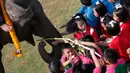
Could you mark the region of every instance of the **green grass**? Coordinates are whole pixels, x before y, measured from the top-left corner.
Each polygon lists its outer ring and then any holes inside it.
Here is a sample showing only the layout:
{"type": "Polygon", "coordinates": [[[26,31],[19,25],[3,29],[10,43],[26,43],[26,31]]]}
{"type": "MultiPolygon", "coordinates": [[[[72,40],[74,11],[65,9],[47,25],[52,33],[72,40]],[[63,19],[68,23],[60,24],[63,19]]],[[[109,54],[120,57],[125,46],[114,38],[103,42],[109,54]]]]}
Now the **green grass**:
{"type": "MultiPolygon", "coordinates": [[[[48,64],[43,61],[40,56],[38,52],[38,46],[37,48],[38,42],[39,41],[36,41],[36,39],[39,39],[39,37],[35,37],[35,42],[36,42],[36,46],[33,46],[24,41],[24,42],[21,43],[22,50],[23,52],[23,56],[19,58],[14,57],[13,53],[14,53],[15,48],[13,44],[9,44],[5,45],[3,49],[2,50],[3,55],[2,60],[4,65],[5,71],[7,73],[50,73],[48,69],[48,64]]],[[[43,6],[45,12],[48,17],[51,21],[56,27],[58,30],[63,31],[63,28],[62,30],[58,28],[60,26],[64,24],[70,19],[73,14],[77,12],[80,6],[81,5],[79,0],[41,0],[41,2],[43,6]]],[[[46,49],[49,51],[52,49],[46,49]]],[[[46,47],[49,48],[49,46],[46,47]]]]}

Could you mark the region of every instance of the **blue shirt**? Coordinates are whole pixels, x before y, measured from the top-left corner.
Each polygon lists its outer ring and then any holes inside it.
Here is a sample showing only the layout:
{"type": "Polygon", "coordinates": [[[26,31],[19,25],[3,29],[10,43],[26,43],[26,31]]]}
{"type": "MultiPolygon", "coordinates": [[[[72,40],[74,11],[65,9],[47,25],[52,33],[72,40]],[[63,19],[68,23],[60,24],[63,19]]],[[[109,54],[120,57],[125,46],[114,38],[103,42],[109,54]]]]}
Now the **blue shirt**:
{"type": "Polygon", "coordinates": [[[100,22],[99,18],[98,18],[94,15],[93,8],[94,5],[96,0],[92,0],[94,1],[91,6],[88,7],[84,5],[80,8],[79,13],[83,13],[81,14],[85,15],[83,14],[87,15],[85,17],[88,23],[88,25],[89,25],[94,28],[100,26],[100,24],[99,26],[100,22]]]}
{"type": "Polygon", "coordinates": [[[109,0],[101,0],[99,1],[103,2],[106,7],[108,11],[108,13],[113,14],[114,9],[116,4],[120,4],[120,0],[117,1],[117,3],[113,3],[108,1],[109,0]]]}

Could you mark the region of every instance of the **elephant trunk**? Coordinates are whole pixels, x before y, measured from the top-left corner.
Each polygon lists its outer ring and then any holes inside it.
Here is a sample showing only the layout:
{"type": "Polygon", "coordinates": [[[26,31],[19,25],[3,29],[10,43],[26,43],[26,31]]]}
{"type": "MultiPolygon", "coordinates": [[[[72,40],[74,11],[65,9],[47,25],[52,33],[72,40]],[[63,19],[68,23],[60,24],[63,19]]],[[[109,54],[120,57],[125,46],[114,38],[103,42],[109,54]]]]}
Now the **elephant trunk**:
{"type": "Polygon", "coordinates": [[[61,50],[57,50],[61,47],[59,45],[53,46],[51,47],[53,48],[51,53],[48,53],[45,49],[45,45],[47,44],[43,41],[41,41],[38,46],[38,49],[40,54],[42,58],[46,63],[50,63],[53,59],[60,59],[61,57],[61,50]]]}
{"type": "Polygon", "coordinates": [[[51,59],[50,56],[47,52],[44,47],[45,47],[46,43],[45,45],[45,41],[44,43],[43,41],[39,43],[38,48],[40,54],[43,60],[48,63],[52,61],[52,57],[51,59]]]}

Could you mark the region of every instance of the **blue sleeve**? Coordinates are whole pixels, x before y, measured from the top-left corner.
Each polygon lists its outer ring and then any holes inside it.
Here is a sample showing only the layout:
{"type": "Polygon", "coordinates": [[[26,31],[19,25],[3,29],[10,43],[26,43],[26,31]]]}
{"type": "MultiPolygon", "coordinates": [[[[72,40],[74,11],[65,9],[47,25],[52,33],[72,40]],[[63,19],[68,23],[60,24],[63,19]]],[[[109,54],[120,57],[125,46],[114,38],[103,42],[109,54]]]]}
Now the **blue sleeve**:
{"type": "Polygon", "coordinates": [[[85,6],[83,4],[82,6],[79,10],[78,13],[80,13],[85,14],[85,6]]]}
{"type": "Polygon", "coordinates": [[[102,0],[102,1],[106,7],[108,11],[108,13],[113,14],[113,13],[115,6],[114,4],[106,0],[102,0]]]}
{"type": "Polygon", "coordinates": [[[96,4],[94,3],[101,0],[92,0],[92,5],[93,3],[96,4]]]}

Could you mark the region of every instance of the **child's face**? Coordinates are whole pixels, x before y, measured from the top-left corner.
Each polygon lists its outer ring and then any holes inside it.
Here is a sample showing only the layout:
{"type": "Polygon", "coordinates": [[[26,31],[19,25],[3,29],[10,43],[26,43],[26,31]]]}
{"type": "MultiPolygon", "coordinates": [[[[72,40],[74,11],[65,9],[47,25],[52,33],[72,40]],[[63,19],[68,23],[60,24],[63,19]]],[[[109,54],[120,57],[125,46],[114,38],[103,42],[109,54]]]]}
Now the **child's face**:
{"type": "Polygon", "coordinates": [[[84,31],[86,27],[86,23],[82,20],[78,21],[76,21],[78,28],[78,29],[83,31],[83,29],[84,31]]]}
{"type": "Polygon", "coordinates": [[[99,17],[99,15],[96,11],[94,7],[93,9],[94,15],[97,17],[99,17]]]}
{"type": "Polygon", "coordinates": [[[118,22],[120,21],[117,15],[113,13],[113,19],[118,22]]]}
{"type": "Polygon", "coordinates": [[[63,50],[63,54],[67,57],[69,58],[71,56],[75,55],[75,53],[74,49],[70,48],[66,48],[63,50]]]}
{"type": "Polygon", "coordinates": [[[104,56],[104,60],[105,66],[110,65],[110,63],[104,56]]]}
{"type": "Polygon", "coordinates": [[[107,0],[110,2],[114,2],[116,0],[107,0]]]}
{"type": "Polygon", "coordinates": [[[127,50],[127,54],[129,55],[130,58],[130,48],[128,48],[127,50]]]}

